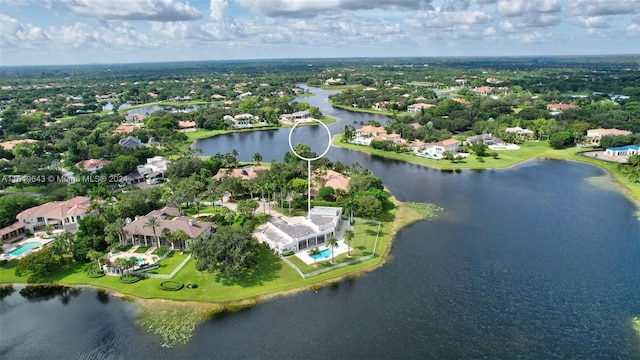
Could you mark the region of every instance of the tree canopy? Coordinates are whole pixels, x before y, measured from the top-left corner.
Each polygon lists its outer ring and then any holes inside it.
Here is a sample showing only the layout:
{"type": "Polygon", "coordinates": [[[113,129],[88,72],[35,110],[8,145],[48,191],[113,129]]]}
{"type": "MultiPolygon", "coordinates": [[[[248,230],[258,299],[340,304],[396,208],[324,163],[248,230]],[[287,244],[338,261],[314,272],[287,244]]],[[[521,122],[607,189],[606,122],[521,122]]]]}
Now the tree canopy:
{"type": "Polygon", "coordinates": [[[256,264],[258,255],[257,244],[254,239],[250,230],[241,227],[221,226],[217,230],[209,239],[198,238],[192,243],[191,248],[193,256],[196,260],[196,267],[198,271],[218,272],[224,278],[230,279],[235,278],[247,271],[256,264]]]}

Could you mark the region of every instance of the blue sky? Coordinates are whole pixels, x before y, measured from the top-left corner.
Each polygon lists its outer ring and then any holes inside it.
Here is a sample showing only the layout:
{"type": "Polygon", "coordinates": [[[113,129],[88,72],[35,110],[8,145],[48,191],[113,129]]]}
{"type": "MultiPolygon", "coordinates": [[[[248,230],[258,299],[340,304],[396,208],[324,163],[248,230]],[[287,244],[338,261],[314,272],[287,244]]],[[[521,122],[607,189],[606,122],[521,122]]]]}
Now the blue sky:
{"type": "Polygon", "coordinates": [[[634,0],[280,0],[0,0],[0,65],[31,65],[146,62],[237,59],[342,57],[430,56],[500,56],[634,54],[640,53],[640,1],[634,0]]]}

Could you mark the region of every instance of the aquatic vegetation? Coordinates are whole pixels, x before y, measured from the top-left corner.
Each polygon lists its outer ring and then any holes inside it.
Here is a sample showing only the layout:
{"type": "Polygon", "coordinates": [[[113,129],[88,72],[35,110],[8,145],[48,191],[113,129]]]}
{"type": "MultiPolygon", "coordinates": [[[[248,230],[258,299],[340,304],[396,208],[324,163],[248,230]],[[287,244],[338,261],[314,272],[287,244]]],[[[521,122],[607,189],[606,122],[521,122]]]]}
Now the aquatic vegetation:
{"type": "Polygon", "coordinates": [[[237,312],[251,307],[255,305],[256,301],[250,298],[249,300],[221,305],[214,305],[194,302],[182,303],[167,301],[146,301],[141,304],[139,319],[139,324],[152,333],[158,335],[162,338],[161,346],[167,348],[185,344],[189,341],[195,330],[198,324],[212,318],[216,315],[225,312],[237,312]]]}
{"type": "Polygon", "coordinates": [[[632,324],[633,328],[639,337],[640,335],[640,318],[636,317],[633,317],[632,320],[632,324]]]}
{"type": "Polygon", "coordinates": [[[422,202],[405,202],[406,207],[412,210],[417,218],[414,220],[429,220],[437,216],[437,212],[443,211],[443,208],[439,207],[434,204],[422,202]]]}

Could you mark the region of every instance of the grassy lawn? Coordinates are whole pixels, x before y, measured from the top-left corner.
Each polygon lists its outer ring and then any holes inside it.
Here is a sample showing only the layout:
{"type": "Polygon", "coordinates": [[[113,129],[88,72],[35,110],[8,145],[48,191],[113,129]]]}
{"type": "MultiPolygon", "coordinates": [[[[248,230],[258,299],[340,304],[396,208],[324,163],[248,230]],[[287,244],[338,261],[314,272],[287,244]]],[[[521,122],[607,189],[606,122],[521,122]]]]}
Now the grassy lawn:
{"type": "Polygon", "coordinates": [[[354,108],[350,106],[345,105],[335,104],[333,101],[329,100],[329,103],[334,107],[346,110],[348,111],[365,113],[378,114],[390,116],[394,115],[392,111],[371,109],[359,108],[354,108]]]}
{"type": "MultiPolygon", "coordinates": [[[[214,206],[200,206],[199,211],[200,215],[210,214],[214,214],[215,209],[216,210],[214,206]]],[[[183,214],[188,216],[192,216],[196,215],[196,210],[194,206],[191,206],[187,207],[183,207],[183,214]]]]}
{"type": "Polygon", "coordinates": [[[131,249],[132,247],[132,245],[122,245],[115,248],[114,247],[113,253],[121,252],[125,252],[131,249]]]}
{"type": "Polygon", "coordinates": [[[166,258],[162,260],[158,263],[159,267],[158,269],[151,270],[146,272],[153,274],[170,274],[183,260],[187,258],[188,254],[181,254],[173,250],[166,258]]]}
{"type": "MultiPolygon", "coordinates": [[[[231,282],[225,282],[214,273],[202,273],[196,270],[195,260],[191,260],[171,279],[178,282],[199,284],[197,289],[185,289],[175,292],[166,292],[157,287],[164,279],[147,278],[132,284],[122,284],[116,276],[106,276],[94,279],[87,276],[86,272],[92,264],[72,264],[38,281],[47,282],[59,282],[71,285],[91,285],[99,287],[112,289],[120,293],[145,298],[160,298],[178,300],[187,300],[211,302],[221,302],[239,300],[256,296],[297,289],[373,266],[380,262],[387,247],[387,237],[383,235],[380,239],[376,257],[366,261],[322,274],[309,279],[303,279],[289,266],[264,247],[260,246],[258,263],[252,271],[231,282]]],[[[0,283],[27,283],[28,279],[14,275],[17,261],[13,261],[0,267],[0,283]]],[[[172,266],[176,266],[180,262],[181,256],[177,254],[167,262],[166,266],[156,271],[169,272],[172,266]]],[[[356,229],[356,239],[351,245],[356,246],[355,241],[363,235],[361,231],[367,232],[366,227],[362,227],[363,231],[356,229]]],[[[382,232],[386,236],[389,223],[383,223],[382,232]]]]}
{"type": "MultiPolygon", "coordinates": [[[[318,261],[314,264],[309,265],[305,263],[296,256],[290,256],[286,258],[296,265],[305,274],[324,268],[330,267],[340,263],[350,261],[354,259],[372,254],[378,230],[378,223],[360,221],[362,222],[356,222],[354,229],[355,236],[351,243],[352,250],[351,253],[352,258],[348,258],[346,253],[335,256],[335,260],[336,264],[332,264],[329,260],[318,261]]],[[[381,226],[379,237],[378,247],[381,247],[382,242],[386,242],[387,234],[387,226],[381,226]]],[[[376,255],[380,256],[384,253],[384,249],[377,248],[376,255]]]]}
{"type": "Polygon", "coordinates": [[[135,253],[142,253],[142,254],[146,252],[151,247],[145,246],[141,246],[137,248],[134,252],[135,253]]]}

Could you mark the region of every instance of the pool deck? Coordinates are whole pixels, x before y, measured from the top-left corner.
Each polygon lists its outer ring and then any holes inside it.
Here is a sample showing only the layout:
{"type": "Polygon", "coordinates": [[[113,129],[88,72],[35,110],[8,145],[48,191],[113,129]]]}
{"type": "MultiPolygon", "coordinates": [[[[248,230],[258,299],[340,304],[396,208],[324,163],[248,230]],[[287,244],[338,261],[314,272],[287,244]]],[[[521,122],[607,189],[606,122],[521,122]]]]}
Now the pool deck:
{"type": "MultiPolygon", "coordinates": [[[[159,257],[156,255],[152,255],[152,252],[157,248],[153,247],[149,248],[145,253],[136,253],[135,250],[140,246],[134,246],[126,252],[119,252],[112,255],[108,258],[112,262],[118,258],[128,258],[132,257],[144,259],[142,263],[151,264],[157,263],[159,257]]],[[[134,270],[140,267],[138,264],[134,269],[134,270]]]]}
{"type": "MultiPolygon", "coordinates": [[[[326,258],[322,258],[314,260],[308,253],[309,248],[296,253],[295,256],[296,256],[308,265],[324,261],[331,261],[331,254],[326,258]]],[[[338,247],[333,248],[333,256],[335,257],[339,255],[347,252],[348,247],[343,240],[338,240],[338,247]]],[[[317,247],[321,251],[329,247],[322,245],[317,247]]]]}
{"type": "Polygon", "coordinates": [[[32,253],[41,249],[46,245],[53,241],[55,236],[59,235],[64,230],[55,230],[52,235],[48,235],[44,232],[36,232],[33,237],[23,239],[15,243],[11,244],[3,245],[2,247],[4,254],[0,255],[0,259],[5,260],[9,260],[20,259],[32,253]],[[18,256],[7,254],[11,251],[17,247],[26,243],[30,243],[31,242],[36,242],[40,243],[40,247],[36,249],[30,250],[18,256]]]}

